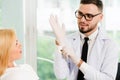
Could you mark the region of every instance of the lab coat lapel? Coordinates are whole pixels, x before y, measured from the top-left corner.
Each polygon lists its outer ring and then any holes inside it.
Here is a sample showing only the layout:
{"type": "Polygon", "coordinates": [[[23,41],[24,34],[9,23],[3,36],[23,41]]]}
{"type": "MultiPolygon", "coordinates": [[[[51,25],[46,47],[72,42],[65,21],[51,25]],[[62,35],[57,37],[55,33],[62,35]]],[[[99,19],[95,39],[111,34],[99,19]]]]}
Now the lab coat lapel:
{"type": "Polygon", "coordinates": [[[104,59],[105,52],[104,51],[105,45],[104,47],[105,41],[106,40],[109,38],[105,35],[107,34],[105,33],[100,30],[99,31],[99,32],[95,42],[91,50],[90,54],[89,54],[87,59],[87,63],[91,65],[97,69],[99,69],[99,68],[101,64],[99,63],[103,63],[102,62],[104,59]],[[98,56],[99,56],[99,57],[98,58],[98,56]]]}

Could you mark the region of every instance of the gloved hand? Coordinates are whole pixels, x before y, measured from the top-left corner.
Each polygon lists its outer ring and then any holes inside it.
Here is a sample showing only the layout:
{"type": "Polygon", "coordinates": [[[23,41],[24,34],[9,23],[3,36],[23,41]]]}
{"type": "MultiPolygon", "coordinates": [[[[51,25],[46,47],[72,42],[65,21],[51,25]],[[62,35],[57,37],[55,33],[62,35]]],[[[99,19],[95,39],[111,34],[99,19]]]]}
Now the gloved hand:
{"type": "Polygon", "coordinates": [[[62,46],[66,43],[64,43],[65,41],[65,29],[64,24],[60,25],[58,21],[57,16],[55,16],[51,15],[50,18],[50,20],[49,21],[54,32],[57,40],[62,46]],[[61,26],[62,26],[62,27],[61,28],[61,26]]]}
{"type": "Polygon", "coordinates": [[[70,44],[66,43],[66,45],[62,46],[58,44],[60,42],[56,42],[58,43],[56,44],[59,52],[61,53],[63,57],[67,59],[70,58],[73,62],[74,63],[77,65],[79,65],[80,59],[79,57],[75,55],[74,51],[70,44]]]}
{"type": "Polygon", "coordinates": [[[60,25],[58,21],[57,16],[55,16],[51,15],[50,18],[50,20],[49,20],[52,28],[55,34],[57,41],[56,40],[57,45],[56,43],[57,46],[62,46],[60,47],[61,49],[61,53],[65,58],[69,57],[77,66],[80,61],[79,57],[76,56],[73,49],[70,44],[66,38],[65,33],[65,29],[64,25],[60,25]],[[62,27],[61,28],[61,26],[62,26],[62,27]]]}

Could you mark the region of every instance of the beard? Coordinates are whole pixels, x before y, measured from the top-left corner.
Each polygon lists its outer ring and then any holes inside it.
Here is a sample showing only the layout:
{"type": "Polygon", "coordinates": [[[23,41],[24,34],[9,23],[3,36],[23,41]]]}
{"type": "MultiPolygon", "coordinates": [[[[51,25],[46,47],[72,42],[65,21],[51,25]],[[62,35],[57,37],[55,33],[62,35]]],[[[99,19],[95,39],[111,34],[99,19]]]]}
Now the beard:
{"type": "Polygon", "coordinates": [[[79,31],[84,34],[85,33],[91,32],[93,29],[94,28],[87,29],[89,30],[85,30],[82,28],[81,30],[79,27],[79,31]]]}
{"type": "Polygon", "coordinates": [[[96,28],[97,24],[97,23],[91,26],[88,26],[87,30],[84,30],[84,28],[80,28],[79,26],[79,31],[84,34],[87,33],[91,32],[96,28]]]}

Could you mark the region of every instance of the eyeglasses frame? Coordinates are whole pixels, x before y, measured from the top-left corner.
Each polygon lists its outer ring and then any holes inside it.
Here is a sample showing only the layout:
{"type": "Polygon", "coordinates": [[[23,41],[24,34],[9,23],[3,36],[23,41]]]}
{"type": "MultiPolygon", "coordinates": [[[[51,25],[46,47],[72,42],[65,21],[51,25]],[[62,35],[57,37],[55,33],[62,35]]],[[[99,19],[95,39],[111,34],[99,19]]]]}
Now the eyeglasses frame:
{"type": "Polygon", "coordinates": [[[87,14],[83,14],[81,11],[77,10],[76,9],[75,14],[76,18],[81,19],[83,18],[83,15],[86,21],[92,21],[94,17],[100,15],[102,13],[98,13],[94,15],[92,14],[87,13],[87,14]],[[82,17],[80,18],[76,16],[77,11],[78,12],[81,12],[82,13],[82,17]],[[90,15],[92,16],[92,19],[90,20],[87,19],[86,16],[87,15],[89,14],[90,15]]]}

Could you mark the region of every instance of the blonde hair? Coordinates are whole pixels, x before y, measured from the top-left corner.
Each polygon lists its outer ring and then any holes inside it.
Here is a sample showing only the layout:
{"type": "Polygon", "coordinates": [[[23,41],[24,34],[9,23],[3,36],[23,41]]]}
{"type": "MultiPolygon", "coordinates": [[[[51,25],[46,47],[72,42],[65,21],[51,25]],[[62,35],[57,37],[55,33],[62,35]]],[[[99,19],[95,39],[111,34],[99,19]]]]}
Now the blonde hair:
{"type": "Polygon", "coordinates": [[[15,36],[15,31],[11,29],[0,29],[0,76],[4,73],[8,65],[9,55],[9,49],[10,49],[13,42],[13,40],[15,36]]]}

